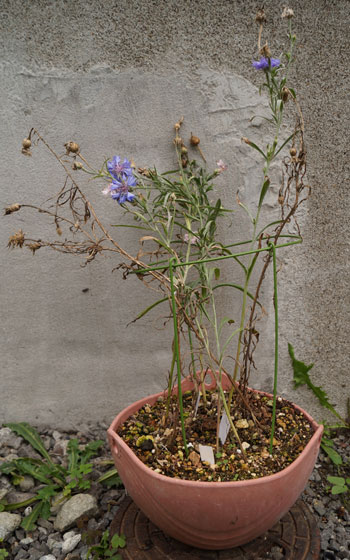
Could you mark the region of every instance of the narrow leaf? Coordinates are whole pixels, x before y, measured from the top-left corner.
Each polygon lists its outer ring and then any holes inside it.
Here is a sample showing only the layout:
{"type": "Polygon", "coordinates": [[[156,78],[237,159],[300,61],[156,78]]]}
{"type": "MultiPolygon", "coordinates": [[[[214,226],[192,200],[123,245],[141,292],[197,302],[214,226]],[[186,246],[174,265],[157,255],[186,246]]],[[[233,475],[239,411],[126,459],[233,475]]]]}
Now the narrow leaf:
{"type": "Polygon", "coordinates": [[[50,463],[53,464],[53,462],[48,453],[37,431],[27,423],[23,422],[19,423],[9,423],[4,426],[8,427],[24,439],[50,463]]]}
{"type": "Polygon", "coordinates": [[[267,177],[262,186],[262,188],[260,193],[260,197],[258,207],[261,208],[262,204],[268,190],[270,183],[270,179],[268,178],[267,177]]]}
{"type": "Polygon", "coordinates": [[[43,506],[43,502],[39,502],[33,509],[31,513],[26,517],[22,520],[21,527],[27,531],[33,531],[35,527],[35,523],[37,520],[41,515],[42,508],[43,506]]]}

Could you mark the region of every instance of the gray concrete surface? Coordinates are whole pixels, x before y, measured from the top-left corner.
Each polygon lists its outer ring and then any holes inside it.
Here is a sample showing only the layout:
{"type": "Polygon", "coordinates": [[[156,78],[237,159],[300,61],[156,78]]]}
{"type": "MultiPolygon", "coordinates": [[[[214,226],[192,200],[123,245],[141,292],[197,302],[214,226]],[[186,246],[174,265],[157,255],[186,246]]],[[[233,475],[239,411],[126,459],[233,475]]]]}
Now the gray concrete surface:
{"type": "MultiPolygon", "coordinates": [[[[116,153],[134,158],[140,166],[154,163],[163,170],[173,161],[171,142],[173,125],[180,115],[185,115],[185,137],[192,131],[199,136],[210,167],[221,157],[229,164],[229,173],[218,182],[225,205],[233,207],[237,188],[247,204],[255,198],[259,172],[254,155],[239,142],[242,135],[263,139],[265,128],[249,121],[253,113],[265,110],[264,100],[258,96],[258,75],[250,66],[256,51],[256,27],[254,20],[257,4],[252,1],[146,1],[66,2],[3,0],[0,7],[1,45],[1,208],[13,202],[42,202],[62,186],[62,174],[44,149],[36,149],[31,159],[20,155],[20,142],[33,125],[60,151],[67,140],[77,140],[88,159],[97,164],[116,153]]],[[[106,258],[83,269],[73,257],[41,251],[36,255],[6,249],[8,235],[21,227],[27,234],[47,236],[52,228],[29,212],[1,218],[1,392],[0,421],[23,421],[67,427],[98,419],[109,422],[124,405],[164,387],[169,363],[170,330],[157,323],[158,313],[126,328],[126,324],[154,298],[134,280],[122,281],[111,270],[113,264],[106,258]]],[[[304,244],[282,255],[283,266],[280,275],[281,342],[280,392],[307,408],[318,418],[325,416],[307,390],[292,391],[292,373],[287,353],[287,341],[293,343],[297,357],[316,364],[311,372],[315,383],[324,387],[342,414],[350,391],[348,382],[349,326],[349,167],[348,152],[349,2],[340,0],[292,1],[296,15],[295,28],[298,37],[297,62],[292,72],[305,114],[308,155],[308,180],[313,194],[302,214],[304,244]]],[[[266,321],[267,334],[257,355],[258,371],[253,382],[260,387],[271,389],[273,325],[271,294],[266,290],[269,315],[266,321]]],[[[264,3],[268,16],[267,35],[274,54],[280,54],[284,29],[280,14],[284,3],[273,0],[264,3]]],[[[120,209],[101,196],[99,183],[86,183],[86,189],[108,224],[120,218],[120,209]]],[[[225,236],[239,238],[245,220],[238,211],[225,236]]],[[[275,215],[274,190],[265,205],[266,216],[275,215]]],[[[127,233],[124,240],[137,243],[137,237],[127,233]]],[[[238,304],[224,299],[222,306],[238,304]]]]}

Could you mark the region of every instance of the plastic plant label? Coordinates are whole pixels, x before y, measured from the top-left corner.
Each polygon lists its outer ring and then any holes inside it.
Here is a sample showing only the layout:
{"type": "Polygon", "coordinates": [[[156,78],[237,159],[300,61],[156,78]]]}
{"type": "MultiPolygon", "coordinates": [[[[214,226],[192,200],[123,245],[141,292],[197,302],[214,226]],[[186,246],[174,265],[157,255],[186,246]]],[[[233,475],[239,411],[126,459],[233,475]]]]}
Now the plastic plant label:
{"type": "Polygon", "coordinates": [[[226,411],[224,411],[220,422],[219,429],[219,438],[221,442],[222,445],[224,445],[228,434],[230,429],[230,424],[227,416],[226,411]]]}
{"type": "Polygon", "coordinates": [[[208,462],[211,466],[215,464],[213,449],[211,446],[207,446],[200,444],[199,445],[199,449],[201,460],[202,461],[208,462]]]}

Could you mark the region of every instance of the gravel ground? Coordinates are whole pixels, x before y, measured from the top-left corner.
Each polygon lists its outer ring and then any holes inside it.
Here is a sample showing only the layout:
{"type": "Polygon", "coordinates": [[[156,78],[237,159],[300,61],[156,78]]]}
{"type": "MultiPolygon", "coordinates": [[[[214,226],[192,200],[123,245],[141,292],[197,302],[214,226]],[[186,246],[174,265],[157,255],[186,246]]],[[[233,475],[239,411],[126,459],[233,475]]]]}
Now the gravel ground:
{"type": "MultiPolygon", "coordinates": [[[[91,485],[79,503],[77,498],[63,505],[60,512],[46,520],[40,519],[35,530],[28,532],[21,528],[20,524],[25,515],[30,514],[30,508],[12,511],[10,516],[0,512],[0,538],[5,534],[4,541],[1,546],[9,552],[8,560],[85,560],[89,546],[87,539],[98,539],[109,526],[117,511],[124,494],[123,488],[109,487],[97,482],[98,477],[112,467],[104,463],[112,458],[106,443],[91,461],[95,467],[90,475],[91,485]],[[66,520],[62,514],[65,509],[66,520]],[[6,525],[9,520],[10,526],[6,525]]],[[[350,559],[350,532],[349,495],[331,496],[326,478],[328,474],[338,475],[334,466],[321,451],[316,467],[304,492],[303,498],[315,515],[321,532],[321,560],[350,559]]],[[[106,440],[105,433],[106,426],[97,426],[87,425],[78,432],[69,433],[48,429],[38,430],[50,455],[59,463],[65,465],[67,460],[66,450],[69,439],[77,438],[82,445],[97,439],[106,440]]],[[[2,427],[0,431],[0,463],[20,457],[39,457],[28,444],[7,428],[2,427]]],[[[0,479],[0,497],[12,502],[21,501],[32,495],[35,487],[30,476],[18,486],[13,487],[8,476],[2,475],[0,479]]],[[[341,433],[334,440],[336,448],[348,468],[349,477],[350,453],[349,434],[341,433]]]]}

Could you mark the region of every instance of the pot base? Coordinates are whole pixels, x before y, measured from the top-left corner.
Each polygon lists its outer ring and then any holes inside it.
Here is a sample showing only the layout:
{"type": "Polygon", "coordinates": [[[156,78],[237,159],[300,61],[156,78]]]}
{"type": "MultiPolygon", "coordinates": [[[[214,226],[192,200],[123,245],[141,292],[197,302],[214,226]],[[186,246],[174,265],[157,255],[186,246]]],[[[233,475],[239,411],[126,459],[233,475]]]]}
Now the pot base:
{"type": "Polygon", "coordinates": [[[207,558],[211,560],[251,560],[270,557],[271,549],[276,547],[281,550],[284,560],[318,559],[320,554],[320,533],[315,520],[306,504],[300,498],[284,517],[271,529],[261,536],[247,544],[234,548],[218,551],[211,551],[206,553],[201,550],[182,543],[168,536],[152,523],[139,509],[130,497],[125,497],[111,525],[111,536],[116,533],[125,535],[127,544],[125,549],[120,552],[123,560],[179,560],[203,560],[207,558]]]}

